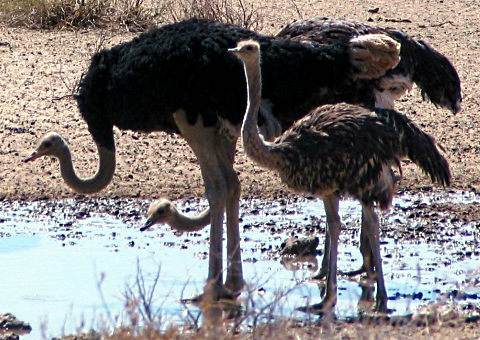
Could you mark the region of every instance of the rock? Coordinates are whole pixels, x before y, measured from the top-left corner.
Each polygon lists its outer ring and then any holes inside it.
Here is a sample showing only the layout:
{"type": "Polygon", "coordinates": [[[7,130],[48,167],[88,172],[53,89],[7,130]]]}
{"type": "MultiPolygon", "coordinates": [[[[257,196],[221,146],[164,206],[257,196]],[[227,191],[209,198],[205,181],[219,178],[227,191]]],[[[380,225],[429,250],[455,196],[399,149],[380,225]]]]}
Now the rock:
{"type": "Polygon", "coordinates": [[[15,316],[10,313],[5,313],[7,314],[0,314],[0,332],[3,331],[7,331],[10,333],[19,334],[23,334],[31,332],[31,328],[30,324],[24,322],[19,320],[15,316]]]}
{"type": "Polygon", "coordinates": [[[300,238],[300,239],[293,237],[291,237],[281,244],[280,255],[293,255],[297,256],[316,255],[317,251],[316,249],[319,244],[319,237],[314,237],[300,238]]]}
{"type": "Polygon", "coordinates": [[[3,334],[0,334],[0,340],[20,340],[19,335],[12,333],[7,333],[3,334]]]}

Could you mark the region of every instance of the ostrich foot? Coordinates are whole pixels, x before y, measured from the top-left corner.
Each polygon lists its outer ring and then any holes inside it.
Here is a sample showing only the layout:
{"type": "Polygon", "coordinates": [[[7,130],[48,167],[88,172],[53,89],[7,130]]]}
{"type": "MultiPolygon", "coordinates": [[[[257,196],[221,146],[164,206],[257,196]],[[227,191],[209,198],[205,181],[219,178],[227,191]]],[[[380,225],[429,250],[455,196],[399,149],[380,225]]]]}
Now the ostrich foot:
{"type": "Polygon", "coordinates": [[[392,309],[388,309],[387,304],[387,299],[377,299],[375,307],[375,311],[379,313],[388,314],[393,312],[393,310],[392,309]]]}
{"type": "Polygon", "coordinates": [[[245,282],[243,278],[239,279],[232,278],[231,280],[228,276],[225,282],[225,290],[229,292],[236,297],[241,294],[241,292],[245,286],[245,282]]]}
{"type": "Polygon", "coordinates": [[[325,299],[321,302],[317,304],[303,306],[296,308],[296,310],[305,313],[311,314],[318,315],[323,317],[330,316],[334,317],[334,307],[336,303],[336,298],[331,298],[333,299],[325,299]]]}
{"type": "Polygon", "coordinates": [[[344,271],[339,271],[339,274],[343,276],[351,277],[360,275],[367,272],[363,265],[362,267],[361,267],[358,269],[350,271],[342,272],[344,271]]]}
{"type": "Polygon", "coordinates": [[[327,278],[328,270],[322,268],[318,273],[310,277],[310,280],[325,280],[327,278]]]}
{"type": "Polygon", "coordinates": [[[341,271],[339,271],[339,273],[340,275],[350,277],[357,276],[366,273],[366,270],[362,267],[356,270],[348,271],[345,272],[341,271]]]}
{"type": "Polygon", "coordinates": [[[233,291],[229,289],[222,285],[219,289],[215,291],[213,290],[209,290],[205,289],[205,292],[191,298],[183,299],[182,298],[181,303],[186,304],[193,304],[197,305],[210,302],[214,303],[223,300],[229,300],[234,301],[240,295],[240,291],[233,291]]]}
{"type": "Polygon", "coordinates": [[[360,303],[364,302],[367,303],[372,307],[375,300],[373,296],[374,291],[375,289],[373,285],[368,284],[364,284],[360,283],[361,290],[362,290],[359,302],[360,303]]]}
{"type": "Polygon", "coordinates": [[[350,56],[351,62],[355,67],[357,71],[355,76],[360,79],[373,79],[382,77],[387,71],[397,66],[400,60],[400,44],[388,36],[381,34],[369,34],[350,39],[350,56]]]}

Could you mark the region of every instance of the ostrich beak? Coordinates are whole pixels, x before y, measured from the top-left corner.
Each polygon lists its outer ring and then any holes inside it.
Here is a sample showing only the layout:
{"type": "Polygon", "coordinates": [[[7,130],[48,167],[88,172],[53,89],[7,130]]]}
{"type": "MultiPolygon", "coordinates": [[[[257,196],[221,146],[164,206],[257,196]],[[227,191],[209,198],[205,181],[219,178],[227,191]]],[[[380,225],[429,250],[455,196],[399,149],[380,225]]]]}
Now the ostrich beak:
{"type": "Polygon", "coordinates": [[[143,227],[140,228],[141,233],[142,232],[145,231],[155,224],[151,218],[148,218],[143,227]]]}
{"type": "Polygon", "coordinates": [[[240,47],[234,47],[236,48],[232,48],[228,49],[228,52],[233,54],[236,55],[237,55],[240,49],[238,48],[240,47]]]}
{"type": "Polygon", "coordinates": [[[462,111],[462,108],[461,101],[455,101],[457,102],[453,105],[452,110],[453,113],[456,114],[462,111]]]}
{"type": "Polygon", "coordinates": [[[23,162],[29,162],[34,160],[40,157],[41,156],[37,151],[33,151],[31,155],[26,158],[23,159],[23,162]]]}

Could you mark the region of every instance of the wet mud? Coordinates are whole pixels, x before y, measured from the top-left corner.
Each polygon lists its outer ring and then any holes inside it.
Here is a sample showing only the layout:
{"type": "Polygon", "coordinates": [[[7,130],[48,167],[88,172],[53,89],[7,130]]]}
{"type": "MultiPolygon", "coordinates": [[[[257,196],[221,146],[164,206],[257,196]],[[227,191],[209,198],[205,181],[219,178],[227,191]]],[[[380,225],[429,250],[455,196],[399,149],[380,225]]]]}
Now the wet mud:
{"type": "MultiPolygon", "coordinates": [[[[56,201],[2,201],[0,213],[0,267],[2,271],[0,311],[10,312],[32,324],[33,331],[24,338],[37,339],[42,327],[48,329],[48,334],[58,336],[78,329],[79,325],[87,329],[95,326],[99,318],[122,314],[125,301],[124,294],[135,281],[139,268],[149,284],[159,272],[159,282],[155,294],[156,302],[167,322],[180,322],[187,311],[195,311],[196,307],[183,305],[179,301],[202,291],[208,265],[208,227],[196,233],[176,234],[165,225],[159,225],[146,232],[140,232],[149,201],[136,199],[69,199],[56,201]]],[[[478,218],[480,194],[456,191],[445,193],[402,194],[397,196],[391,210],[381,214],[381,247],[386,282],[392,316],[407,316],[438,300],[459,302],[465,310],[479,311],[480,307],[480,222],[478,218]]],[[[242,294],[238,301],[247,303],[252,297],[259,305],[271,303],[275,299],[282,300],[274,314],[302,319],[311,317],[296,308],[320,302],[324,283],[308,280],[320,266],[325,234],[325,217],[321,201],[307,197],[269,201],[255,199],[241,201],[241,230],[244,271],[248,293],[242,294]],[[287,238],[310,238],[309,247],[319,241],[317,250],[301,257],[286,255],[285,246],[287,238]]],[[[345,200],[341,202],[341,215],[344,225],[340,238],[339,257],[339,271],[357,270],[361,263],[359,250],[360,208],[355,201],[345,200]]],[[[339,295],[336,312],[339,319],[359,318],[364,309],[360,300],[374,291],[361,280],[342,277],[339,281],[339,295]]],[[[192,213],[206,207],[205,200],[187,199],[176,202],[181,212],[192,213]]]]}

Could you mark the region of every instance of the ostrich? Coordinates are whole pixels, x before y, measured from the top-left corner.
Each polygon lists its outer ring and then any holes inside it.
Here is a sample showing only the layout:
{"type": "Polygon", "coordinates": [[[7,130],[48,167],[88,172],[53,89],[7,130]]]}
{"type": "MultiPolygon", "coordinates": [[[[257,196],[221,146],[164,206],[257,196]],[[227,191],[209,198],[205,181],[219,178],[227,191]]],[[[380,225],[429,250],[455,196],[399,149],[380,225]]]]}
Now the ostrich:
{"type": "Polygon", "coordinates": [[[376,107],[394,108],[394,102],[412,88],[412,81],[420,88],[423,99],[429,99],[434,105],[449,109],[454,113],[458,113],[461,109],[462,96],[459,77],[455,68],[447,58],[424,41],[413,38],[401,31],[394,29],[368,25],[354,21],[333,19],[325,17],[314,17],[316,18],[295,21],[289,24],[277,33],[276,37],[289,39],[315,45],[322,44],[332,44],[341,41],[348,41],[352,38],[366,34],[386,34],[401,44],[400,63],[384,76],[376,80],[374,88],[376,107]]]}
{"type": "Polygon", "coordinates": [[[79,109],[97,146],[100,160],[98,170],[93,177],[82,179],[75,173],[68,145],[59,134],[46,134],[34,152],[24,161],[31,161],[43,156],[53,156],[59,159],[62,176],[69,187],[80,193],[95,193],[105,188],[112,179],[115,168],[115,148],[112,127],[142,132],[161,131],[181,134],[192,149],[199,162],[209,204],[211,219],[208,280],[213,283],[214,298],[231,297],[230,292],[239,292],[243,286],[239,228],[239,208],[240,184],[233,166],[236,145],[246,105],[245,80],[240,61],[226,51],[235,45],[239,40],[253,38],[260,42],[264,49],[265,109],[271,108],[270,114],[281,123],[281,127],[287,127],[313,107],[320,104],[339,101],[356,102],[364,100],[364,95],[354,91],[352,84],[359,80],[379,77],[398,63],[398,44],[388,36],[372,35],[354,39],[348,42],[314,48],[295,42],[275,39],[232,25],[207,20],[192,19],[149,30],[130,41],[99,52],[93,56],[89,68],[79,83],[79,92],[76,98],[79,109]],[[226,214],[227,236],[227,278],[223,285],[223,270],[222,237],[224,212],[226,214]]]}
{"type": "MultiPolygon", "coordinates": [[[[276,37],[288,39],[314,45],[326,45],[348,40],[366,34],[386,34],[401,44],[400,61],[398,65],[380,78],[372,81],[356,82],[356,86],[370,86],[374,83],[373,90],[376,107],[394,109],[394,100],[397,100],[412,88],[412,82],[420,88],[423,100],[428,99],[436,106],[446,108],[455,114],[461,110],[462,101],[460,80],[456,70],[447,58],[424,41],[413,38],[401,31],[391,28],[386,28],[375,26],[370,26],[356,21],[332,19],[325,17],[314,17],[316,18],[295,21],[289,24],[277,33],[276,37]]],[[[363,259],[363,265],[358,269],[344,274],[351,276],[366,272],[368,276],[372,277],[371,261],[372,255],[362,229],[360,236],[360,249],[363,259]]],[[[326,261],[322,261],[322,269],[318,278],[326,277],[326,261]]]]}
{"type": "MultiPolygon", "coordinates": [[[[460,112],[462,99],[460,81],[456,70],[448,59],[425,42],[411,37],[405,33],[395,29],[371,26],[355,21],[330,19],[325,17],[317,17],[312,19],[298,20],[288,25],[277,33],[276,37],[282,38],[309,44],[313,46],[335,44],[339,42],[347,43],[352,38],[368,34],[386,34],[401,44],[401,59],[399,64],[379,79],[358,81],[351,85],[356,87],[355,93],[363,94],[363,103],[382,108],[394,108],[394,101],[397,100],[412,88],[412,83],[417,84],[421,91],[423,99],[429,99],[434,105],[446,108],[455,113],[460,112]],[[366,100],[373,97],[371,101],[366,100]]],[[[363,258],[363,263],[360,269],[344,273],[348,275],[355,275],[367,272],[367,276],[372,276],[371,263],[372,255],[362,229],[360,237],[360,248],[363,258]]],[[[273,140],[281,130],[281,123],[270,115],[266,120],[272,127],[260,132],[266,140],[273,140]]],[[[326,258],[322,263],[322,269],[317,277],[321,278],[326,276],[326,258]]],[[[260,110],[262,121],[268,111],[260,110]]],[[[284,128],[288,127],[291,121],[284,128]]]]}
{"type": "Polygon", "coordinates": [[[376,308],[380,311],[387,312],[387,296],[383,276],[379,242],[379,222],[373,206],[377,205],[382,209],[386,209],[391,205],[395,184],[391,167],[399,164],[399,159],[406,156],[431,176],[432,181],[445,185],[449,185],[451,176],[448,163],[438,149],[432,137],[422,131],[409,119],[396,111],[385,109],[370,110],[362,107],[343,103],[318,107],[297,122],[273,142],[266,142],[259,136],[256,124],[262,90],[262,80],[260,64],[260,46],[255,40],[240,41],[237,47],[229,50],[243,62],[247,85],[247,107],[243,122],[241,133],[245,154],[260,166],[278,172],[283,182],[296,191],[309,193],[322,198],[327,218],[329,249],[325,255],[328,259],[327,290],[320,308],[326,311],[330,310],[336,303],[337,248],[341,222],[338,213],[339,198],[343,195],[349,195],[359,200],[362,206],[363,224],[373,256],[373,265],[376,271],[377,292],[376,297],[376,308]]]}
{"type": "Polygon", "coordinates": [[[144,225],[139,231],[144,231],[156,224],[166,223],[176,231],[185,232],[191,232],[198,231],[210,223],[210,210],[206,209],[202,212],[194,216],[187,216],[178,211],[173,203],[167,199],[163,198],[151,203],[148,210],[147,215],[148,217],[144,225]]]}

